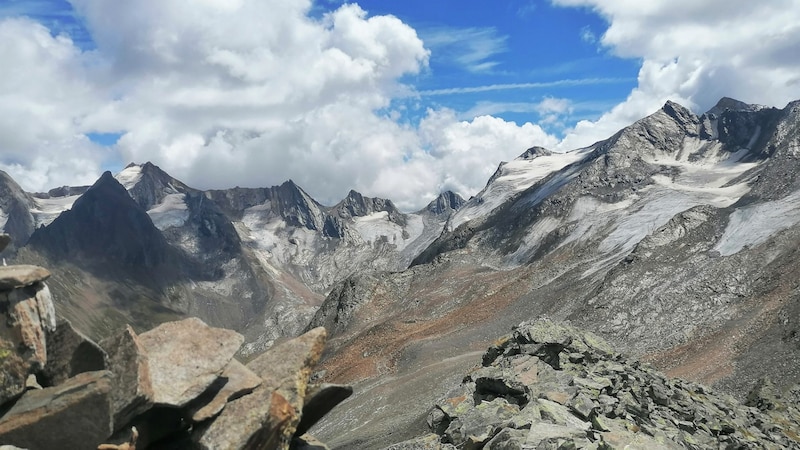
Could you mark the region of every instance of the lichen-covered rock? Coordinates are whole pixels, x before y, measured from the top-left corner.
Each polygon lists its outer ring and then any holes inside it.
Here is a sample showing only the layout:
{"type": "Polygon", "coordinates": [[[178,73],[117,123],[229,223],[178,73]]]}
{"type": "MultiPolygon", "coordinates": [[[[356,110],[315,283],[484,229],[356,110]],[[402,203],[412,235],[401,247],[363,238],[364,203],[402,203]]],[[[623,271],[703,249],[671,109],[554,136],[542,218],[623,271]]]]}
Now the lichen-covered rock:
{"type": "Polygon", "coordinates": [[[189,318],[181,321],[165,323],[139,336],[139,341],[148,354],[153,392],[153,400],[155,404],[166,406],[182,407],[205,391],[219,376],[232,359],[244,340],[240,334],[230,330],[210,327],[198,318],[189,318]]]}
{"type": "MultiPolygon", "coordinates": [[[[653,369],[615,353],[609,345],[597,337],[566,324],[542,319],[518,326],[511,335],[500,340],[485,353],[480,367],[465,377],[461,395],[439,402],[429,416],[428,424],[439,437],[438,445],[453,444],[459,448],[512,449],[543,448],[573,448],[580,449],[625,448],[670,449],[689,448],[800,448],[800,417],[795,392],[782,393],[766,382],[760,383],[743,406],[730,396],[716,394],[707,388],[693,383],[668,379],[653,369]]],[[[416,440],[407,441],[402,448],[436,448],[428,435],[425,445],[416,440]]]]}
{"type": "Polygon", "coordinates": [[[32,285],[8,291],[0,291],[0,317],[4,318],[0,323],[0,405],[20,395],[25,391],[25,382],[29,374],[42,370],[47,362],[46,331],[55,329],[55,314],[50,292],[46,285],[40,282],[36,282],[32,285]]]}

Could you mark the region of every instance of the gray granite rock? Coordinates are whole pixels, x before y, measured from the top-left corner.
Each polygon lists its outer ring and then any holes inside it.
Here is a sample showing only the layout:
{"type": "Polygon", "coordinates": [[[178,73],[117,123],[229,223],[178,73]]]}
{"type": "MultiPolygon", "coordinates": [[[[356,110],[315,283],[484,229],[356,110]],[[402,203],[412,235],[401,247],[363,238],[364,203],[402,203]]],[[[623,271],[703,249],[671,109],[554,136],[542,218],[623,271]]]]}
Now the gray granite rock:
{"type": "Polygon", "coordinates": [[[312,330],[301,336],[274,347],[246,365],[263,379],[263,384],[251,393],[229,403],[218,417],[208,426],[197,430],[196,439],[200,448],[209,450],[223,448],[250,449],[288,449],[299,422],[310,375],[323,350],[326,339],[326,330],[320,327],[312,330]]]}
{"type": "Polygon", "coordinates": [[[240,334],[230,330],[210,327],[198,318],[191,318],[180,321],[165,323],[139,336],[139,342],[148,354],[154,403],[166,406],[182,407],[204,392],[221,374],[243,342],[243,338],[240,334]]]}
{"type": "Polygon", "coordinates": [[[462,385],[464,394],[438,403],[429,417],[428,424],[439,437],[435,444],[452,443],[461,448],[507,449],[560,448],[590,449],[617,448],[677,449],[682,448],[800,448],[800,410],[797,405],[800,389],[781,392],[768,382],[760,382],[749,396],[745,406],[728,395],[717,394],[703,386],[679,380],[671,380],[645,365],[615,353],[611,347],[597,337],[566,324],[542,319],[518,326],[512,334],[501,339],[484,354],[483,365],[466,376],[462,385]]]}
{"type": "Polygon", "coordinates": [[[33,285],[9,291],[0,291],[0,326],[0,404],[21,395],[25,389],[25,383],[29,374],[42,370],[47,362],[46,332],[55,328],[54,308],[49,290],[46,285],[37,282],[33,285]]]}
{"type": "Polygon", "coordinates": [[[64,449],[95,448],[111,434],[111,412],[110,407],[111,375],[109,371],[98,371],[79,374],[58,386],[26,392],[0,420],[0,442],[30,449],[64,449]]]}
{"type": "Polygon", "coordinates": [[[112,381],[113,389],[111,395],[111,401],[115,432],[127,425],[133,418],[147,410],[153,405],[155,396],[152,383],[149,359],[147,352],[133,329],[128,325],[124,330],[101,341],[100,346],[107,349],[108,367],[113,375],[112,381]]]}

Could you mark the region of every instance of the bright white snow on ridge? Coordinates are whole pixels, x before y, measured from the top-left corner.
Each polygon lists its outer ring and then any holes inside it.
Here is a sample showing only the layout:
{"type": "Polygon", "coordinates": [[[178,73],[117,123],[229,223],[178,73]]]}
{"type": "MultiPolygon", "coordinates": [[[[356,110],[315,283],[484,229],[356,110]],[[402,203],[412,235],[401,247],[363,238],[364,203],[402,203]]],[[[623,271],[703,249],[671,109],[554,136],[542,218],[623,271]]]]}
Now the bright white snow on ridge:
{"type": "Polygon", "coordinates": [[[34,217],[35,223],[37,228],[41,226],[46,226],[53,222],[62,212],[69,210],[80,195],[74,195],[72,196],[57,197],[45,199],[34,198],[34,208],[30,211],[34,217]]]}
{"type": "Polygon", "coordinates": [[[188,220],[189,214],[188,207],[185,202],[185,194],[179,193],[167,194],[161,203],[148,210],[147,213],[156,227],[160,230],[165,230],[169,228],[182,226],[188,220]]]}
{"type": "Polygon", "coordinates": [[[763,243],[771,236],[800,222],[800,192],[796,192],[780,200],[742,207],[731,213],[728,224],[723,235],[715,247],[723,257],[740,252],[745,246],[753,246],[763,243]]]}
{"type": "Polygon", "coordinates": [[[500,169],[500,176],[491,182],[488,186],[453,215],[447,227],[451,230],[468,221],[487,215],[504,203],[515,194],[529,188],[548,175],[584,158],[593,149],[587,148],[565,153],[554,153],[550,155],[542,156],[529,160],[517,159],[503,165],[500,169]]]}
{"type": "Polygon", "coordinates": [[[141,171],[141,166],[134,165],[124,169],[115,176],[118,182],[124,186],[126,190],[130,190],[132,188],[138,183],[142,176],[141,171]]]}

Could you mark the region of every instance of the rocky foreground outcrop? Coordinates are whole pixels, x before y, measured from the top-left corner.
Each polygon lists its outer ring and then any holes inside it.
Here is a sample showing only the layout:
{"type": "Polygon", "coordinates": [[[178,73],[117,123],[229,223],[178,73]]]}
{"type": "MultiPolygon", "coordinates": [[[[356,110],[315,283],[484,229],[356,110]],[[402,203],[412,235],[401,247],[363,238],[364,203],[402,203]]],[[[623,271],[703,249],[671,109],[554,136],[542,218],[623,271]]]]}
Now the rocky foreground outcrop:
{"type": "Polygon", "coordinates": [[[233,358],[245,339],[234,331],[211,327],[195,318],[166,323],[139,335],[129,326],[97,344],[73,329],[68,321],[57,321],[52,301],[44,281],[50,275],[45,269],[33,266],[0,267],[0,445],[26,449],[101,449],[105,450],[166,449],[277,449],[326,448],[303,434],[318,420],[353,392],[349,386],[310,384],[312,372],[323,351],[328,333],[321,327],[276,346],[244,365],[233,358]]]}
{"type": "Polygon", "coordinates": [[[750,393],[744,405],[728,395],[717,393],[699,384],[669,378],[643,364],[620,355],[598,337],[570,326],[541,319],[531,323],[524,323],[487,350],[480,366],[466,376],[456,392],[436,404],[426,419],[433,433],[387,448],[393,450],[473,449],[683,449],[699,449],[800,448],[800,387],[781,393],[765,380],[750,393]]]}

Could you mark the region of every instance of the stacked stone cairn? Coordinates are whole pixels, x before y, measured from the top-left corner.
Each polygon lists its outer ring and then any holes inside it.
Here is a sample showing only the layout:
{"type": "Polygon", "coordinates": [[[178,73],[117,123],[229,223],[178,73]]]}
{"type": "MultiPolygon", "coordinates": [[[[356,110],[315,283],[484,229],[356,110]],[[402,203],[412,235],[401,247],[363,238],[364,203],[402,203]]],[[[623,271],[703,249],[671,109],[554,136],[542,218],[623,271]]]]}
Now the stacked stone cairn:
{"type": "MultiPolygon", "coordinates": [[[[305,434],[312,425],[352,393],[351,387],[310,383],[313,370],[322,353],[327,336],[323,327],[278,345],[244,365],[234,358],[244,338],[234,331],[211,327],[196,318],[166,323],[139,335],[129,326],[99,343],[92,342],[64,320],[58,320],[46,281],[50,274],[44,267],[22,266],[0,266],[0,335],[0,449],[98,449],[102,450],[183,449],[325,449],[324,445],[305,434]]],[[[8,235],[0,235],[1,251],[9,242],[8,235]]]]}
{"type": "Polygon", "coordinates": [[[800,449],[800,389],[778,390],[768,381],[761,381],[743,403],[696,383],[669,378],[639,362],[625,358],[598,337],[565,324],[541,319],[519,325],[511,334],[501,339],[483,355],[482,365],[466,376],[461,386],[437,403],[427,418],[431,434],[388,447],[392,450],[438,450],[594,449],[800,449]]]}

